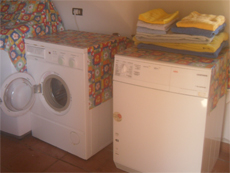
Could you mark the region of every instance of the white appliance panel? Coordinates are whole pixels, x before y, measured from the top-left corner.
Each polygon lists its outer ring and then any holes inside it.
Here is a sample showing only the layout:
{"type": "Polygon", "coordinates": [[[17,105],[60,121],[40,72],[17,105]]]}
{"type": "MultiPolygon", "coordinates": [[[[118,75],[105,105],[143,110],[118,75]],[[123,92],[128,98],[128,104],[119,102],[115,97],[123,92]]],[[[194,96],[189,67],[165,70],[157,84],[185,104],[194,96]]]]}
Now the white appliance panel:
{"type": "MultiPolygon", "coordinates": [[[[46,76],[52,73],[52,74],[57,75],[63,79],[69,89],[71,97],[71,105],[69,110],[64,114],[58,115],[51,111],[45,106],[45,100],[42,95],[42,93],[35,94],[36,98],[35,104],[31,111],[32,127],[32,135],[42,140],[80,157],[83,159],[88,159],[106,146],[112,142],[112,98],[93,109],[89,110],[88,69],[88,64],[87,49],[81,49],[37,41],[26,39],[26,46],[28,62],[28,70],[33,76],[36,82],[42,86],[46,76]]],[[[42,91],[44,88],[40,87],[42,91]]]]}
{"type": "Polygon", "coordinates": [[[202,155],[205,127],[205,120],[207,111],[206,106],[208,105],[203,106],[202,102],[206,100],[205,98],[193,97],[162,91],[126,84],[114,81],[114,112],[119,112],[123,119],[119,122],[114,121],[114,161],[137,171],[144,172],[158,172],[162,171],[167,172],[187,172],[197,172],[201,169],[202,155]],[[182,159],[187,161],[185,163],[181,164],[182,159]]]}
{"type": "Polygon", "coordinates": [[[49,120],[39,116],[33,113],[31,113],[32,121],[32,132],[33,136],[51,144],[66,151],[78,156],[82,158],[87,158],[89,154],[90,153],[87,153],[88,149],[87,149],[85,137],[85,132],[76,130],[76,129],[77,128],[73,129],[70,127],[61,125],[61,124],[49,120]]]}
{"type": "Polygon", "coordinates": [[[225,95],[220,99],[215,109],[210,112],[211,102],[209,99],[209,94],[211,78],[211,69],[181,65],[117,55],[115,59],[113,83],[114,94],[113,99],[113,111],[114,161],[117,167],[129,172],[211,172],[214,165],[218,158],[222,130],[223,118],[225,103],[225,95]]]}
{"type": "Polygon", "coordinates": [[[84,96],[84,92],[82,92],[84,89],[84,84],[83,71],[65,67],[63,67],[59,65],[48,63],[44,63],[28,56],[28,66],[30,73],[34,78],[37,84],[41,84],[41,79],[43,75],[46,72],[56,72],[56,73],[61,75],[61,78],[63,78],[71,92],[71,105],[70,105],[73,109],[70,108],[67,115],[58,115],[54,114],[49,111],[49,113],[44,113],[44,109],[47,109],[44,105],[45,100],[41,98],[44,97],[41,93],[35,94],[36,97],[34,106],[32,107],[31,112],[33,112],[44,118],[51,120],[72,128],[79,129],[83,131],[84,129],[84,124],[80,121],[85,120],[84,113],[84,102],[85,104],[84,96]],[[74,74],[75,80],[74,80],[70,77],[73,73],[74,74]],[[77,110],[78,114],[76,116],[75,113],[77,110]],[[43,71],[40,71],[40,70],[42,66],[43,71]],[[30,70],[30,67],[34,68],[32,69],[34,70],[30,70]]]}
{"type": "Polygon", "coordinates": [[[226,143],[230,144],[230,89],[227,90],[226,103],[225,110],[224,123],[223,134],[222,139],[223,137],[222,141],[226,143]]]}
{"type": "Polygon", "coordinates": [[[174,65],[171,65],[162,63],[158,63],[151,61],[141,61],[134,58],[121,57],[115,59],[114,80],[118,80],[122,82],[152,88],[157,89],[179,93],[202,97],[208,97],[211,72],[209,69],[205,69],[193,68],[178,67],[174,65]]]}

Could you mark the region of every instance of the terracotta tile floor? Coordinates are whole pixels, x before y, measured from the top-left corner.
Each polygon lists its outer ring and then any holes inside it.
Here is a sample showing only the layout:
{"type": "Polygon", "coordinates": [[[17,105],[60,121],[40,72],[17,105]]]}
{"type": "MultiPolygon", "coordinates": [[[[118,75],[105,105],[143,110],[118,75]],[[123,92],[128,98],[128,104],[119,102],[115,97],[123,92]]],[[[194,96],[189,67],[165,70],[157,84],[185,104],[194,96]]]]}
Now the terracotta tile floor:
{"type": "MultiPolygon", "coordinates": [[[[124,171],[117,169],[113,162],[112,149],[112,144],[111,144],[95,155],[86,161],[79,158],[62,150],[48,144],[29,135],[20,140],[4,134],[0,134],[1,144],[1,160],[0,164],[1,172],[124,172],[124,171]]],[[[229,159],[229,152],[228,147],[220,153],[220,156],[213,170],[214,173],[221,172],[230,172],[229,168],[230,164],[229,159]]]]}

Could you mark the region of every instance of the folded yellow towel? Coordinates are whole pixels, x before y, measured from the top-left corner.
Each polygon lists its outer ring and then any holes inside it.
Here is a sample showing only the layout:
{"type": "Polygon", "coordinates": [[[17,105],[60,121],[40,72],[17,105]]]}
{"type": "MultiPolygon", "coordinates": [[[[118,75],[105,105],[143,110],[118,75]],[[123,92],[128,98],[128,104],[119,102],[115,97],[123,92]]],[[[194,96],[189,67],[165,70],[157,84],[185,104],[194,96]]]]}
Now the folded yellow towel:
{"type": "Polygon", "coordinates": [[[163,9],[153,9],[153,10],[140,14],[138,19],[145,22],[155,24],[165,24],[169,22],[178,17],[179,13],[179,11],[174,12],[176,13],[170,14],[166,13],[163,9]]]}
{"type": "Polygon", "coordinates": [[[208,44],[203,44],[179,43],[161,43],[147,42],[139,41],[134,37],[133,39],[135,43],[135,45],[137,45],[141,43],[150,44],[152,44],[165,47],[174,49],[185,50],[199,52],[207,52],[212,53],[216,52],[216,51],[220,46],[222,42],[228,40],[228,34],[224,32],[221,32],[221,33],[215,36],[212,41],[208,44]]]}
{"type": "Polygon", "coordinates": [[[196,28],[209,30],[214,31],[221,25],[225,22],[225,17],[221,15],[216,16],[218,15],[206,14],[201,14],[195,11],[189,15],[185,17],[180,21],[176,23],[177,27],[194,27],[196,28]]]}

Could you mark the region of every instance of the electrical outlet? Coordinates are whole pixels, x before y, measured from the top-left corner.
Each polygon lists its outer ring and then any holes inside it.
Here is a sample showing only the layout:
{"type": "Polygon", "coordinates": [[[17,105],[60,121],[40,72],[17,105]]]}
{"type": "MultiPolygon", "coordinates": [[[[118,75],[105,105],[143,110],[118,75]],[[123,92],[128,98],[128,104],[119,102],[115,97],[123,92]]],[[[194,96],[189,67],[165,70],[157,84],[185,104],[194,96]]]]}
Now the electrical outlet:
{"type": "Polygon", "coordinates": [[[81,8],[72,8],[72,14],[75,15],[83,15],[83,9],[81,8]]]}

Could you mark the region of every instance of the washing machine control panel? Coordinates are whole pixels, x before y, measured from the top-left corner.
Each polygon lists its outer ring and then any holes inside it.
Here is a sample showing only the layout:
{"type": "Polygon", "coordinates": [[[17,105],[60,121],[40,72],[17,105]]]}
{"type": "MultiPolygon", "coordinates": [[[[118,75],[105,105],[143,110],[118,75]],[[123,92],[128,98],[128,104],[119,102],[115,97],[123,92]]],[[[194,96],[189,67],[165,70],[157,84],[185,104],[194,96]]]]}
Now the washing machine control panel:
{"type": "Polygon", "coordinates": [[[39,47],[30,45],[26,45],[26,54],[28,55],[32,55],[37,57],[35,58],[44,59],[45,55],[45,48],[43,47],[39,47]]]}
{"type": "Polygon", "coordinates": [[[83,67],[83,55],[80,53],[69,52],[60,50],[46,49],[45,54],[45,59],[49,62],[57,64],[68,67],[73,68],[82,69],[83,67]]]}
{"type": "Polygon", "coordinates": [[[72,68],[81,69],[83,69],[83,54],[69,51],[62,50],[50,48],[45,47],[36,45],[26,45],[26,48],[27,58],[33,58],[37,60],[44,61],[51,63],[72,68]]]}

